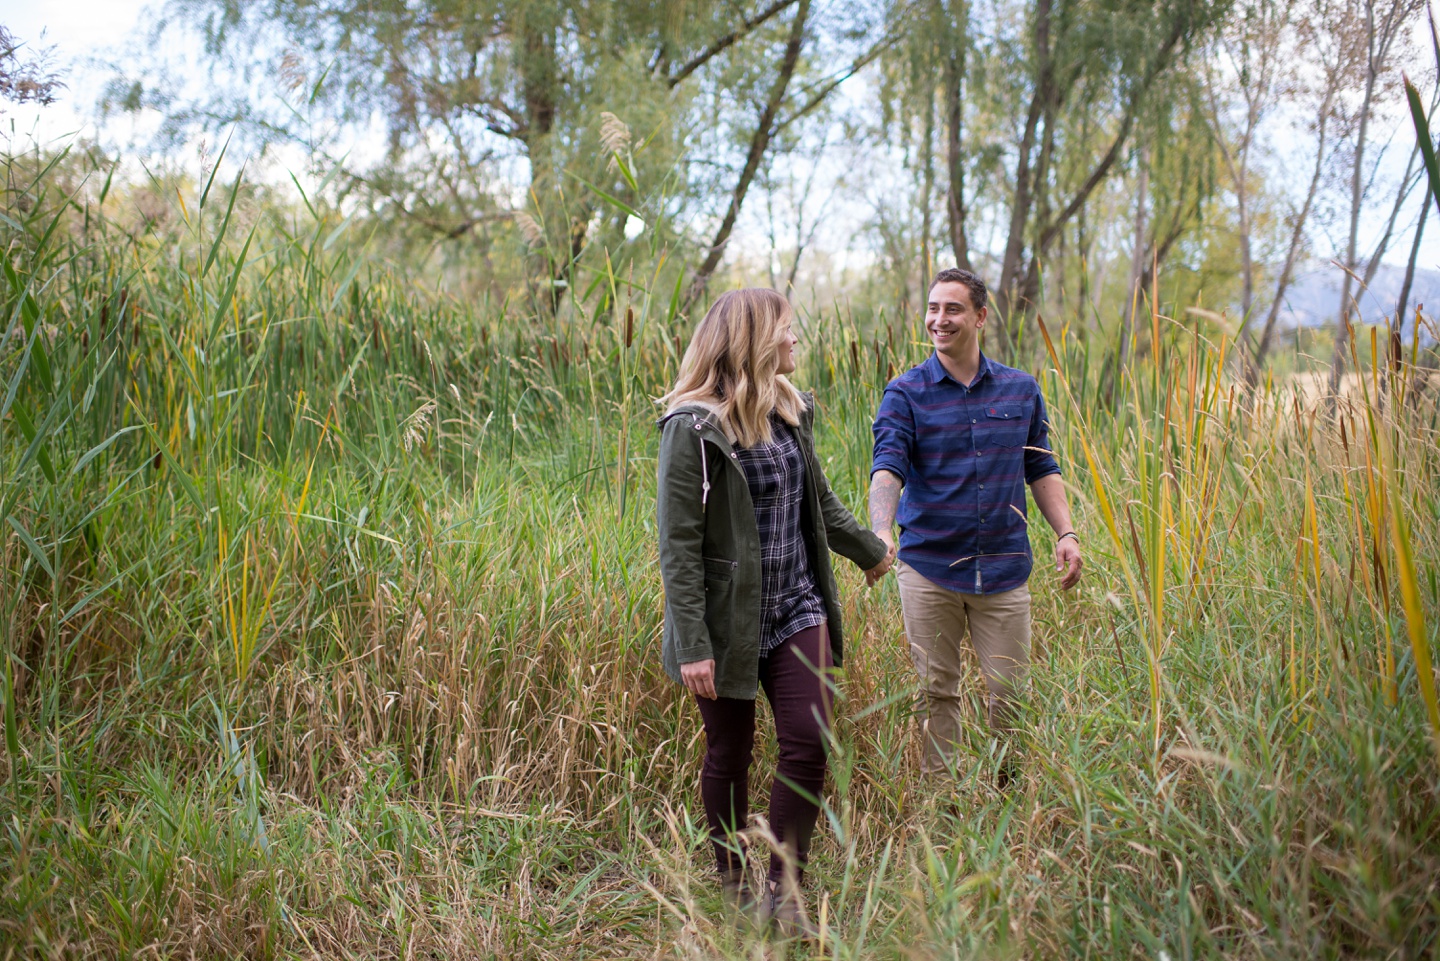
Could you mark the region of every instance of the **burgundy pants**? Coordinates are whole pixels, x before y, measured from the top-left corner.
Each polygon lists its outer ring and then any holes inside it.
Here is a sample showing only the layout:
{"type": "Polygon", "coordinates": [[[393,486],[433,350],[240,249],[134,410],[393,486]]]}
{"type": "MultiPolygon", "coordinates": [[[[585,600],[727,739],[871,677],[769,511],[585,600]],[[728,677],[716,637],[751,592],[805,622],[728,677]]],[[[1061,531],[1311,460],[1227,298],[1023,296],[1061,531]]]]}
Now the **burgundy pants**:
{"type": "MultiPolygon", "coordinates": [[[[806,864],[826,770],[827,734],[831,720],[832,698],[828,673],[832,662],[827,628],[824,624],[792,634],[759,663],[759,678],[774,715],[779,750],[776,774],[770,793],[770,824],[801,874],[806,864]]],[[[697,697],[708,745],[701,776],[701,791],[720,875],[732,876],[744,867],[735,834],[744,829],[749,815],[748,773],[754,751],[756,701],[730,698],[709,699],[697,697]]],[[[779,881],[785,873],[785,854],[771,855],[769,879],[779,881]]]]}

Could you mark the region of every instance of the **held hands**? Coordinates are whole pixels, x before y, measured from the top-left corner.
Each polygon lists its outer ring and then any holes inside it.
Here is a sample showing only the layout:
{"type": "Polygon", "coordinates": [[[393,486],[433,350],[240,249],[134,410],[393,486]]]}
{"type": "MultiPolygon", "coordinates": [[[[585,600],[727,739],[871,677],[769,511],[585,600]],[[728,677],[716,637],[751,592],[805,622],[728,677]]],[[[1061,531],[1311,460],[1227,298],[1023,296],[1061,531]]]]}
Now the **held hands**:
{"type": "Polygon", "coordinates": [[[1068,590],[1074,587],[1080,580],[1083,563],[1079,544],[1076,538],[1067,536],[1058,540],[1055,546],[1055,568],[1057,572],[1063,572],[1060,585],[1063,590],[1068,590]]]}
{"type": "Polygon", "coordinates": [[[712,658],[704,660],[680,665],[681,674],[683,685],[697,696],[716,701],[717,695],[714,684],[715,660],[712,658]]]}
{"type": "Polygon", "coordinates": [[[898,553],[898,548],[891,533],[887,531],[877,531],[876,533],[886,545],[887,551],[885,558],[873,568],[865,571],[866,583],[867,587],[872,587],[882,579],[890,570],[898,553]]]}

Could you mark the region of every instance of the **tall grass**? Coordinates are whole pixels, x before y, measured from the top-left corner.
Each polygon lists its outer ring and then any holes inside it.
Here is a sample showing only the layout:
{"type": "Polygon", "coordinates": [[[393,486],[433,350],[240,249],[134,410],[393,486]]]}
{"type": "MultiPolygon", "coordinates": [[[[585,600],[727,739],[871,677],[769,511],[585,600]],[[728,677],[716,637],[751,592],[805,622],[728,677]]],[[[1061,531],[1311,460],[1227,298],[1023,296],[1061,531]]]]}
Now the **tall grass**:
{"type": "MultiPolygon", "coordinates": [[[[5,787],[0,793],[0,954],[75,956],[751,956],[756,948],[726,922],[706,869],[696,783],[700,730],[694,709],[657,669],[661,589],[654,559],[652,398],[670,381],[688,325],[653,280],[599,272],[557,317],[429,294],[374,260],[339,215],[259,216],[218,182],[189,194],[176,233],[122,234],[97,187],[60,197],[41,175],[7,197],[0,471],[5,787]]],[[[1035,660],[1016,791],[991,789],[1000,750],[977,725],[966,734],[958,786],[922,782],[909,717],[912,686],[893,583],[867,593],[857,571],[840,575],[852,640],[826,816],[811,883],[824,938],[779,951],[830,957],[1431,955],[1440,937],[1440,817],[1434,681],[1440,467],[1432,347],[1371,368],[1330,419],[1318,399],[1276,382],[1249,396],[1231,375],[1233,348],[1205,318],[1154,310],[1116,389],[1101,389],[1100,336],[1077,320],[1048,324],[1040,374],[1089,562],[1080,591],[1061,595],[1045,563],[1049,537],[1036,533],[1035,660]]],[[[865,322],[823,304],[805,311],[802,383],[819,395],[821,455],[835,488],[858,508],[869,468],[868,424],[884,380],[925,356],[916,324],[865,322]]]]}

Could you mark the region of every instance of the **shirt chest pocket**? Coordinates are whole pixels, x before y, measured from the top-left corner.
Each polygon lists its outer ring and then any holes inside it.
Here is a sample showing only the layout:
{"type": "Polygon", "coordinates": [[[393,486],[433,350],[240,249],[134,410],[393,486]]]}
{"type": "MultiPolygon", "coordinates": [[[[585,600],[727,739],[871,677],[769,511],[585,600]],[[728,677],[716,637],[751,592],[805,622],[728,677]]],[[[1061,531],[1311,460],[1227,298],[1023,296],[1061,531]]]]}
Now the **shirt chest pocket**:
{"type": "Polygon", "coordinates": [[[1011,448],[1024,447],[1029,431],[1029,419],[1022,404],[991,404],[983,408],[983,416],[977,420],[982,436],[977,439],[982,447],[1011,448]]]}

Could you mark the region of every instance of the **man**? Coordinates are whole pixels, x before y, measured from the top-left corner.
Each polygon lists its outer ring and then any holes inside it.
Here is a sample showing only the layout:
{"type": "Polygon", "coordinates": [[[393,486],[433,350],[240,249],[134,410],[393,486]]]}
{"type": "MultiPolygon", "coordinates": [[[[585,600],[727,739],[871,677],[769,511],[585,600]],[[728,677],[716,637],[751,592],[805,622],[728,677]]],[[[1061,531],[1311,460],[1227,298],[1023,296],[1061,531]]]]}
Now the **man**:
{"type": "MultiPolygon", "coordinates": [[[[921,688],[919,703],[924,772],[932,775],[950,767],[961,724],[961,644],[968,630],[988,691],[988,718],[991,730],[1005,732],[1013,723],[1015,691],[1029,663],[1031,546],[1027,526],[1025,484],[1055,535],[1054,556],[1063,589],[1071,589],[1080,579],[1082,559],[1058,465],[1050,452],[1044,403],[1035,377],[984,357],[979,338],[987,317],[987,288],[981,279],[967,270],[947,269],[936,275],[927,298],[925,326],[935,350],[929,359],[888,383],[874,423],[874,447],[869,504],[871,526],[893,552],[897,507],[900,531],[897,569],[905,628],[921,688]]],[[[1009,783],[1011,766],[1001,766],[1001,787],[1009,783]]]]}

